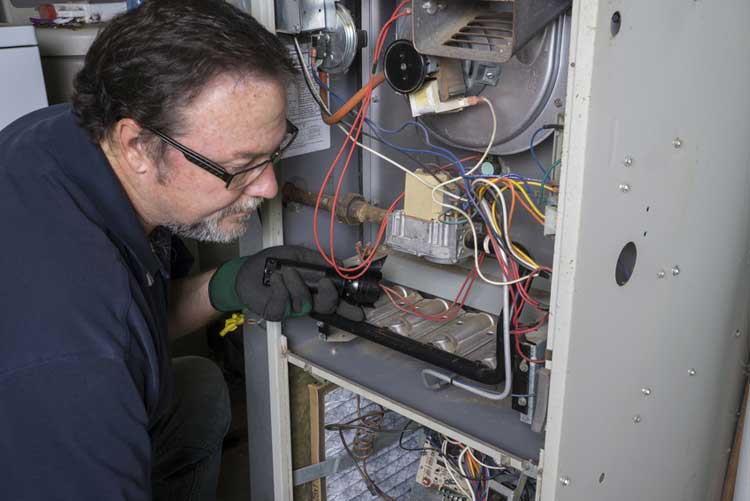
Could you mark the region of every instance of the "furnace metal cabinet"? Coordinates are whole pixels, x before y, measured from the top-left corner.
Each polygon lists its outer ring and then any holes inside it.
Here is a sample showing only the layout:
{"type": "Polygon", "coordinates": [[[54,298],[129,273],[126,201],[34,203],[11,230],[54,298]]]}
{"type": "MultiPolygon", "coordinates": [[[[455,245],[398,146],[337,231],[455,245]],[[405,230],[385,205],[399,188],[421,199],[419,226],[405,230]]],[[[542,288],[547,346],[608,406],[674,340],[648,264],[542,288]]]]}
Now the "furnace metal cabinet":
{"type": "MultiPolygon", "coordinates": [[[[750,58],[749,3],[744,0],[710,2],[703,0],[574,0],[568,65],[559,213],[554,250],[550,336],[551,385],[546,433],[534,436],[491,407],[476,405],[471,412],[445,413],[456,393],[431,394],[409,379],[419,373],[412,360],[372,348],[366,356],[356,348],[332,349],[317,339],[314,322],[298,321],[246,329],[246,351],[253,499],[291,499],[292,479],[287,369],[290,362],[484,451],[498,456],[538,477],[540,500],[702,501],[719,499],[737,417],[748,352],[748,270],[750,266],[750,58]],[[628,247],[634,271],[626,287],[615,280],[616,261],[628,247]],[[400,376],[402,383],[393,388],[391,374],[400,376]]],[[[281,244],[285,224],[278,199],[266,207],[263,245],[281,244]]],[[[385,8],[376,2],[362,2],[362,23],[372,31],[385,8]]],[[[251,9],[267,26],[274,26],[273,2],[257,1],[251,9]]],[[[363,157],[363,186],[377,182],[363,157]]],[[[250,252],[258,244],[248,237],[240,246],[250,252]]]]}

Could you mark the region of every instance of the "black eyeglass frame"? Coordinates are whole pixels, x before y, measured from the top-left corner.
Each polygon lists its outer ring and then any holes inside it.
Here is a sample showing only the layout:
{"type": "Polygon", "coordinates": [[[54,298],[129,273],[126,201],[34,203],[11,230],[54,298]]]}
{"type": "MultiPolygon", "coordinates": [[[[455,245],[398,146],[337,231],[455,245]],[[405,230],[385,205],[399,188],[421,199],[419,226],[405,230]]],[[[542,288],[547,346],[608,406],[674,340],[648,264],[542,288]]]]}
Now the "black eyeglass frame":
{"type": "Polygon", "coordinates": [[[286,119],[286,134],[291,136],[287,143],[281,145],[271,154],[269,158],[259,163],[233,173],[228,172],[224,167],[196,152],[170,137],[157,129],[149,127],[143,127],[158,137],[166,143],[182,153],[185,158],[190,162],[224,181],[228,190],[233,179],[250,171],[258,169],[277,162],[282,154],[293,144],[298,134],[299,130],[292,122],[286,119]]]}

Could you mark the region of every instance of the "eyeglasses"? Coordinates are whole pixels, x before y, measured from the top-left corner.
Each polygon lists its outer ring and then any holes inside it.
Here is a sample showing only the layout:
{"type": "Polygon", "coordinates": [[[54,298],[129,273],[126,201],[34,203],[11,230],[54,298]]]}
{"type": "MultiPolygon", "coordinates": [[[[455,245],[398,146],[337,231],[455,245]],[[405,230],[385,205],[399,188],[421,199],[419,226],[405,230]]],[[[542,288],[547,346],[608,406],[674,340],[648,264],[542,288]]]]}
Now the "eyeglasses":
{"type": "Polygon", "coordinates": [[[187,160],[224,181],[226,189],[243,189],[261,174],[266,166],[276,163],[284,152],[295,140],[299,132],[297,127],[286,119],[286,134],[279,146],[267,159],[257,164],[232,172],[227,171],[224,167],[194,151],[158,130],[150,127],[144,127],[166,143],[182,153],[187,160]],[[256,177],[248,174],[253,171],[257,172],[256,177]]]}

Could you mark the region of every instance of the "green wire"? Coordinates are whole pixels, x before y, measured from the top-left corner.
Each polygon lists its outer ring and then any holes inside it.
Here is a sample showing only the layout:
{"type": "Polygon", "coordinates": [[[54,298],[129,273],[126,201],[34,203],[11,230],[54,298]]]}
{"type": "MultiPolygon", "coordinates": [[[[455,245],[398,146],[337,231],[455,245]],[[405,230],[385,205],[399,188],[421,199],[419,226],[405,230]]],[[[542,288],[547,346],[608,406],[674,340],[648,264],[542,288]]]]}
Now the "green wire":
{"type": "Polygon", "coordinates": [[[545,185],[549,179],[554,169],[560,165],[561,161],[562,160],[558,159],[548,168],[541,182],[540,189],[539,198],[543,207],[544,205],[546,196],[545,185]]]}
{"type": "Polygon", "coordinates": [[[467,222],[465,218],[462,217],[461,220],[452,221],[448,220],[445,220],[445,215],[446,217],[447,212],[442,212],[438,217],[438,221],[445,224],[451,224],[456,225],[463,224],[467,222]]]}

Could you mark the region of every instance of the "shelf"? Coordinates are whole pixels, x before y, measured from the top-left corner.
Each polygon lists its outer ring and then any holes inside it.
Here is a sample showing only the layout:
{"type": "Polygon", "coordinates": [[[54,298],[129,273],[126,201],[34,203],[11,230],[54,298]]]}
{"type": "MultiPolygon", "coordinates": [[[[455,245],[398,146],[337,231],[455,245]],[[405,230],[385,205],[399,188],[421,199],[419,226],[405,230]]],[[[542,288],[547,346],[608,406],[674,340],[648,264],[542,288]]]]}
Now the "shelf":
{"type": "Polygon", "coordinates": [[[315,322],[307,317],[287,321],[284,329],[289,351],[294,358],[299,358],[302,364],[317,368],[324,374],[329,373],[377,395],[435,423],[439,427],[454,430],[480,444],[494,452],[508,454],[524,461],[538,462],[539,452],[544,443],[544,433],[533,433],[529,426],[519,421],[519,413],[510,407],[510,400],[494,402],[451,387],[436,391],[427,389],[422,383],[421,372],[428,364],[363,339],[340,343],[329,343],[319,339],[315,322]]]}

